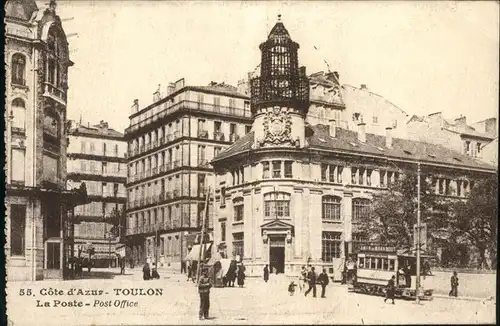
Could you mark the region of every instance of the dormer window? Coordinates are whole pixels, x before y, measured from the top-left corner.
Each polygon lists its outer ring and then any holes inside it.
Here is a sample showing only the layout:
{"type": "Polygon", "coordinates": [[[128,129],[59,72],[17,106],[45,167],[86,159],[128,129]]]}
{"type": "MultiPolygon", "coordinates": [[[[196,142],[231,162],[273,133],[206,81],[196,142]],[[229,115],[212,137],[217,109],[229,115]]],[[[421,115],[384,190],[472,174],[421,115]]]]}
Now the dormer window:
{"type": "Polygon", "coordinates": [[[469,155],[470,155],[470,141],[465,141],[464,146],[464,154],[469,155]]]}

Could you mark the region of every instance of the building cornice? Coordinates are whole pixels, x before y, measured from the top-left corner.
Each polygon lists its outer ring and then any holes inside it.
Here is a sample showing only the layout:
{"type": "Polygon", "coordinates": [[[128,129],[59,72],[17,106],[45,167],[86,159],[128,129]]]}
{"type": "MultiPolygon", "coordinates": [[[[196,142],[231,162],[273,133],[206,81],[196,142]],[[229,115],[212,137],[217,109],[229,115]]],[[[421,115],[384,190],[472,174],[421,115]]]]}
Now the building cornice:
{"type": "Polygon", "coordinates": [[[106,162],[110,162],[127,163],[127,158],[121,157],[111,156],[97,155],[93,154],[75,153],[67,153],[67,158],[74,159],[85,159],[99,161],[106,162]]]}

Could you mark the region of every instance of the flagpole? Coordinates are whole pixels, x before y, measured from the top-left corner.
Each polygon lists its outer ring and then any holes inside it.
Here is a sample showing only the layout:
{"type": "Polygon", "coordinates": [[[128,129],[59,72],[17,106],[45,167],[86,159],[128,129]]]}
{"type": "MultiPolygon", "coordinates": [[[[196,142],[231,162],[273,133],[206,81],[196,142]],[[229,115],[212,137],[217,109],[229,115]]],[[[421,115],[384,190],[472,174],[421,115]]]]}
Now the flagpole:
{"type": "Polygon", "coordinates": [[[203,220],[200,244],[200,250],[198,258],[197,273],[197,284],[199,281],[201,269],[201,265],[202,253],[204,256],[205,243],[204,239],[205,237],[206,227],[205,229],[206,224],[206,220],[208,216],[209,207],[209,203],[210,187],[209,187],[206,195],[205,210],[203,218],[203,220]]]}

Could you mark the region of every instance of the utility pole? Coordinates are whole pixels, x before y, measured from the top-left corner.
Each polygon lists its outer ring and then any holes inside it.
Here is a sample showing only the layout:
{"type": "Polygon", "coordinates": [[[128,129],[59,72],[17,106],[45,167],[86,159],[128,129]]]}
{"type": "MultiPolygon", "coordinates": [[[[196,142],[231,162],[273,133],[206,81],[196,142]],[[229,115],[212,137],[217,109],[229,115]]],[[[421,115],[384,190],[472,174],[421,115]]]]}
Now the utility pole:
{"type": "Polygon", "coordinates": [[[203,218],[202,227],[200,246],[200,250],[198,259],[197,274],[197,284],[199,281],[201,269],[201,263],[202,253],[204,257],[205,251],[205,234],[206,230],[205,225],[206,227],[206,221],[208,217],[209,207],[209,198],[211,189],[209,187],[206,195],[205,210],[203,218]]]}
{"type": "Polygon", "coordinates": [[[416,245],[416,265],[417,263],[416,270],[416,303],[419,304],[420,302],[420,258],[420,234],[421,226],[420,197],[421,187],[420,176],[421,172],[420,163],[419,161],[417,164],[417,227],[416,234],[417,238],[416,245]]]}

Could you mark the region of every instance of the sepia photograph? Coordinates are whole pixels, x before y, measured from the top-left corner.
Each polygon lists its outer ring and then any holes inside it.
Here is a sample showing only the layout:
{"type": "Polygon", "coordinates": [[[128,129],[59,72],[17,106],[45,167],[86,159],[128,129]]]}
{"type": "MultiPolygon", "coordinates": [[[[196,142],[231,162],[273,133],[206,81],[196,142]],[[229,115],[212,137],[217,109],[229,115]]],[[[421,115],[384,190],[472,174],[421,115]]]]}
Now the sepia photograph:
{"type": "Polygon", "coordinates": [[[303,1],[5,0],[4,5],[4,146],[5,267],[6,325],[130,325],[451,324],[496,324],[498,220],[499,1],[303,1]]]}

